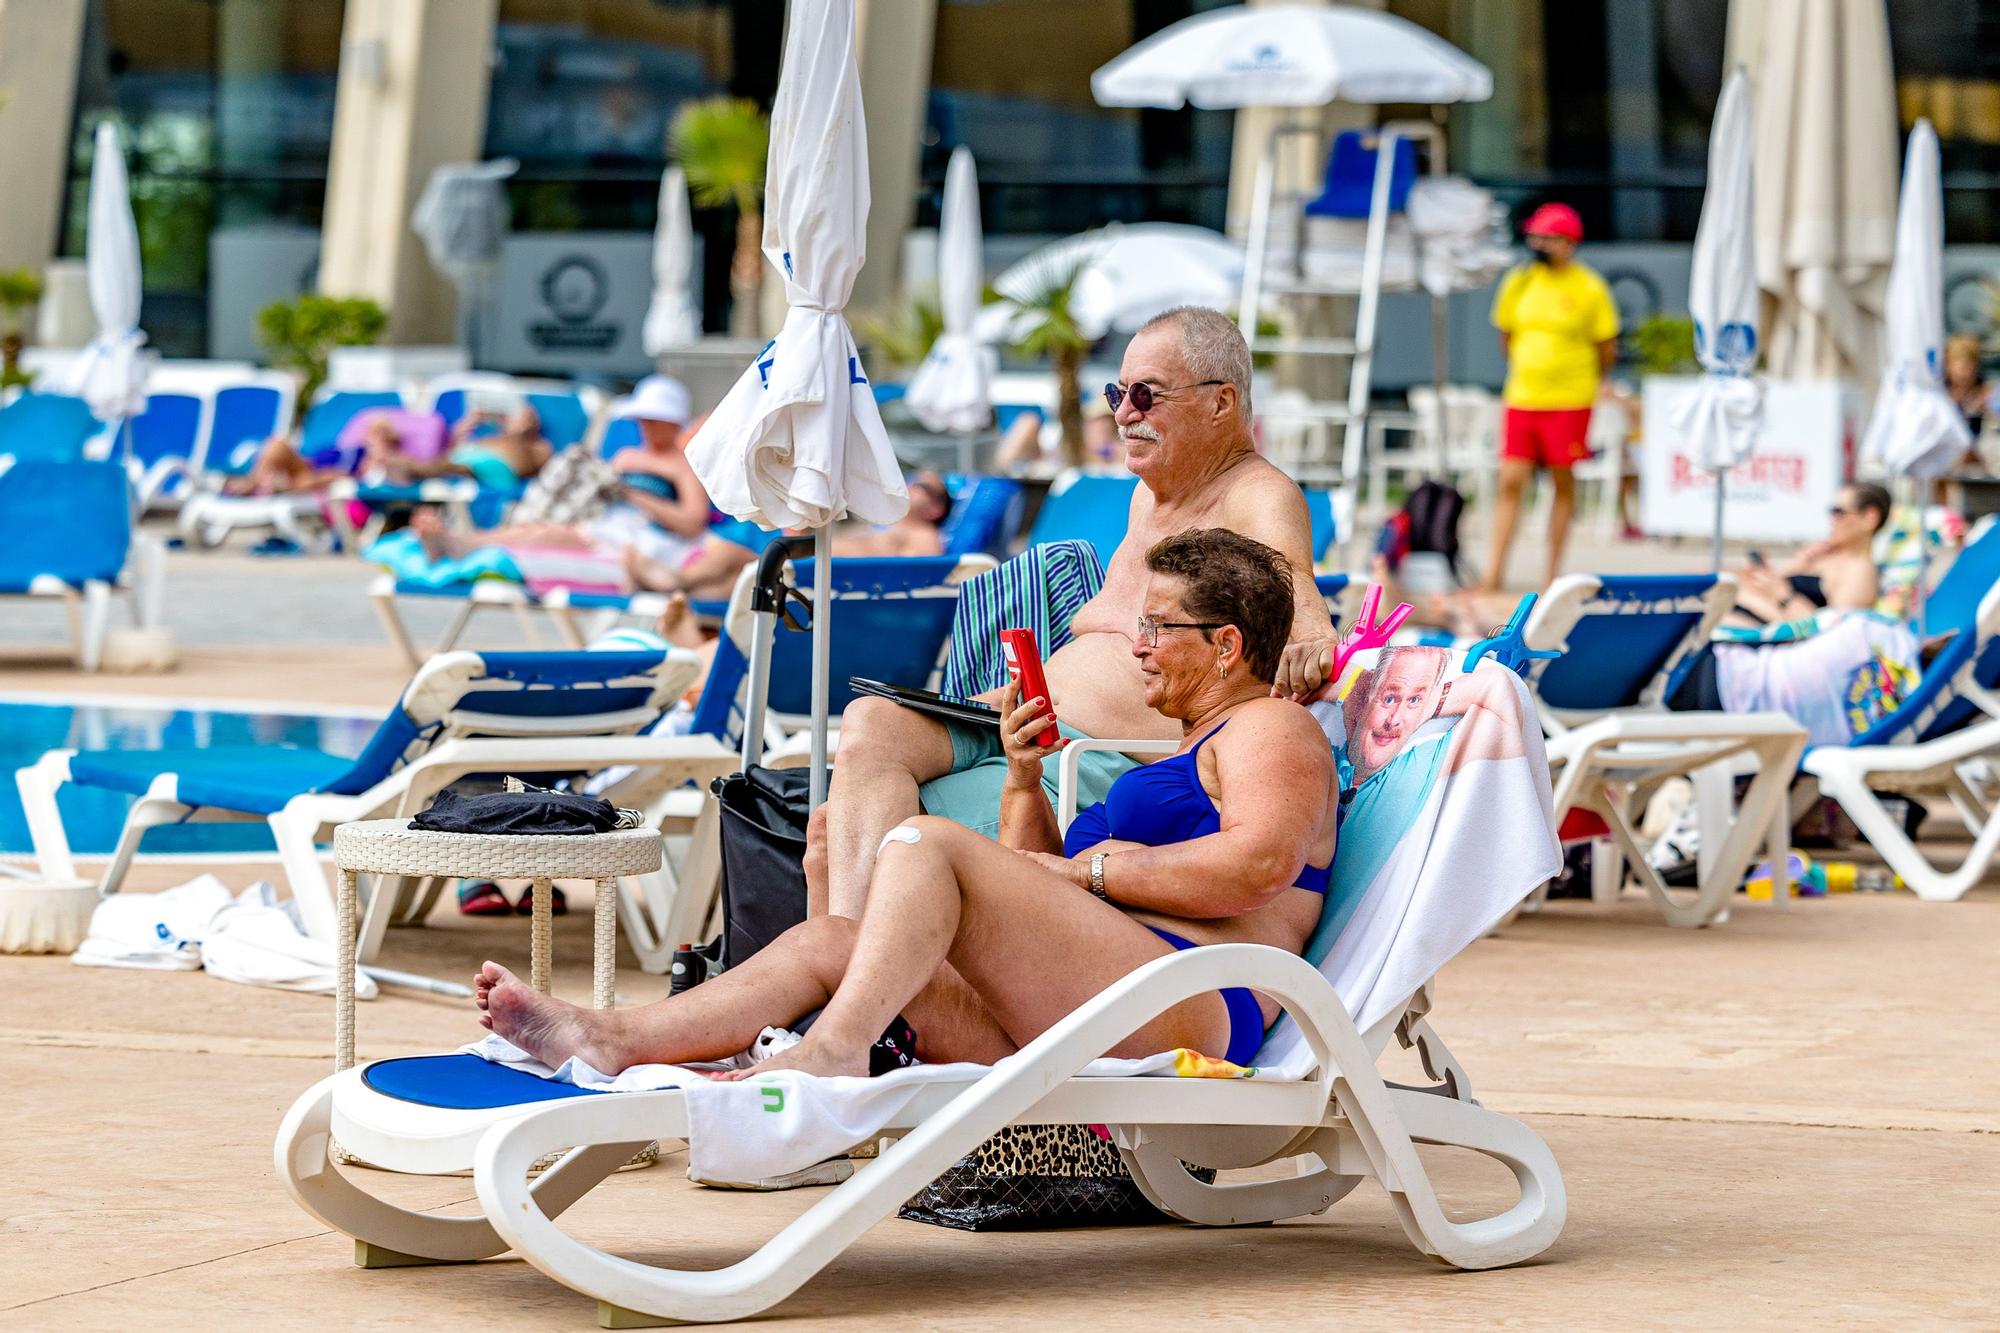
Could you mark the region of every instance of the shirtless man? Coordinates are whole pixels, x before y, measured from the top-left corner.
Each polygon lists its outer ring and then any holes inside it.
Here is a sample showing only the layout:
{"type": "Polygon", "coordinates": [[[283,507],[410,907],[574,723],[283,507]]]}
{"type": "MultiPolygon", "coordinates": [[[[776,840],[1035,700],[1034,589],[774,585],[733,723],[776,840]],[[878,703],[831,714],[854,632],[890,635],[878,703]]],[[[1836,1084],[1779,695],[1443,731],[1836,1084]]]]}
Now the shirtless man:
{"type": "MultiPolygon", "coordinates": [[[[1309,515],[1299,486],[1254,451],[1250,428],[1250,355],[1234,323],[1215,310],[1185,306],[1154,318],[1131,340],[1123,359],[1116,420],[1131,469],[1138,477],[1125,538],[1110,560],[1103,588],[1074,616],[1071,641],[1044,664],[1054,709],[1069,735],[1157,739],[1178,738],[1178,725],[1145,706],[1132,646],[1147,582],[1144,554],[1160,538],[1196,527],[1223,527],[1257,539],[1283,553],[1296,569],[1297,614],[1278,674],[1276,692],[1300,697],[1321,685],[1333,639],[1330,619],[1312,581],[1309,515]]],[[[953,726],[878,698],[863,697],[845,710],[828,800],[810,822],[807,864],[811,911],[859,918],[882,836],[921,809],[988,832],[996,825],[1005,762],[996,737],[953,726]]],[[[1089,754],[1082,764],[1081,806],[1100,800],[1114,779],[1136,762],[1123,754],[1089,754]]],[[[1052,794],[1059,766],[1050,762],[1045,780],[1052,794]]]]}

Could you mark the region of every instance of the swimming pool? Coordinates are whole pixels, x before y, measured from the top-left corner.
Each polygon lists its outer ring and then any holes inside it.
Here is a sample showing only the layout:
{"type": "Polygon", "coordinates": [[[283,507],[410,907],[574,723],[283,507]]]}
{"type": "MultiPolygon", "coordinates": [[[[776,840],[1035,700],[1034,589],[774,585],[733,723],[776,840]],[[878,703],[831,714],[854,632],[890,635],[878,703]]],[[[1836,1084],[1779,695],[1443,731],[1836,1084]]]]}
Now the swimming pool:
{"type": "MultiPolygon", "coordinates": [[[[296,745],[346,756],[358,755],[378,723],[374,717],[267,706],[268,711],[242,712],[218,704],[184,705],[149,700],[101,699],[75,703],[20,695],[0,697],[0,858],[29,857],[32,847],[12,773],[35,762],[49,749],[149,749],[235,745],[296,745]]],[[[79,856],[106,855],[112,850],[133,798],[120,793],[65,785],[58,799],[72,851],[79,856]]],[[[217,854],[271,852],[274,845],[262,820],[251,823],[210,823],[160,827],[148,831],[139,849],[146,854],[217,854]]]]}

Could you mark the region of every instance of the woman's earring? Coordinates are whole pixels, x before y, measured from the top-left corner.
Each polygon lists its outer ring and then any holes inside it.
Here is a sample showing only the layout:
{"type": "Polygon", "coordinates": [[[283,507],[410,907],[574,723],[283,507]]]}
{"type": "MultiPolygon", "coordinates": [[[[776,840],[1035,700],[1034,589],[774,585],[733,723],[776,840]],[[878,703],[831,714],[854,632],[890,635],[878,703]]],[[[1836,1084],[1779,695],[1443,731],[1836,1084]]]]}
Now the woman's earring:
{"type": "Polygon", "coordinates": [[[1219,657],[1218,662],[1218,678],[1227,679],[1228,669],[1225,663],[1219,657]]]}

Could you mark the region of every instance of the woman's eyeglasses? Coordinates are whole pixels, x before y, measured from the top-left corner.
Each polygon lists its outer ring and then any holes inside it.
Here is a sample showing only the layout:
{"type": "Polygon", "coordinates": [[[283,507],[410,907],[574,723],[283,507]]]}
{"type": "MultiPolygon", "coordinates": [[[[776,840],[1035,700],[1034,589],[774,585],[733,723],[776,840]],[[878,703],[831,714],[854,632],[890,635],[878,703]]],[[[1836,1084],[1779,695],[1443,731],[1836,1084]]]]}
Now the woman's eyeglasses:
{"type": "Polygon", "coordinates": [[[1148,413],[1164,396],[1195,388],[1221,385],[1229,381],[1209,380],[1192,384],[1167,388],[1155,388],[1142,380],[1126,387],[1115,383],[1107,383],[1103,389],[1106,400],[1113,413],[1117,412],[1128,396],[1134,410],[1142,415],[1148,413]]]}
{"type": "Polygon", "coordinates": [[[1136,622],[1136,637],[1138,642],[1150,648],[1158,647],[1160,631],[1165,630],[1192,629],[1205,630],[1221,628],[1228,622],[1182,622],[1164,621],[1141,615],[1136,622]]]}

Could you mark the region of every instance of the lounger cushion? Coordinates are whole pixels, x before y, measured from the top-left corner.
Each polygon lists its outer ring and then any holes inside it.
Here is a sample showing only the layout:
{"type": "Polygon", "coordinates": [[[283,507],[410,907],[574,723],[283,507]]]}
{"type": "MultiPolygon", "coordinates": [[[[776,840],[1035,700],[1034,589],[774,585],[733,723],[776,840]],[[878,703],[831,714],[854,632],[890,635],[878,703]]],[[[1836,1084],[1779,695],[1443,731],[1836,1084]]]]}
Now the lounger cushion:
{"type": "Polygon", "coordinates": [[[375,1092],[418,1104],[454,1110],[481,1110],[571,1097],[606,1095],[598,1091],[530,1074],[465,1053],[400,1058],[374,1062],[363,1071],[363,1081],[375,1092]]]}
{"type": "Polygon", "coordinates": [[[71,780],[79,784],[143,795],[157,775],[178,774],[177,796],[183,803],[266,815],[277,812],[295,795],[328,789],[355,766],[356,760],[314,749],[279,746],[227,746],[223,747],[122,751],[83,751],[71,757],[71,780]]]}

